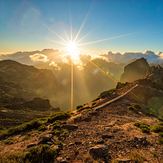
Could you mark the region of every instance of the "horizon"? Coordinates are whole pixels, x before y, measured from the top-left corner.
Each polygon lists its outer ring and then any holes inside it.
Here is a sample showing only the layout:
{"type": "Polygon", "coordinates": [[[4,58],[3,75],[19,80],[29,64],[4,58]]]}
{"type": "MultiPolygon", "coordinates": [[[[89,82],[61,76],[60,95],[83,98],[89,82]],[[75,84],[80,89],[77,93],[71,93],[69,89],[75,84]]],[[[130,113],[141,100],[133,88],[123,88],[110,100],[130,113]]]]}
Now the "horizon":
{"type": "Polygon", "coordinates": [[[19,51],[31,51],[43,49],[54,49],[63,50],[63,46],[61,44],[62,39],[70,41],[72,36],[74,38],[78,36],[78,40],[83,39],[82,44],[85,44],[80,48],[80,52],[86,54],[101,54],[109,51],[122,53],[129,52],[143,52],[148,49],[156,53],[163,50],[162,48],[163,38],[161,37],[163,24],[163,19],[161,16],[163,12],[163,2],[160,0],[155,1],[149,0],[144,0],[138,3],[136,0],[118,1],[107,0],[99,1],[94,0],[82,1],[65,0],[57,1],[41,1],[28,0],[30,1],[22,0],[15,1],[9,0],[1,0],[0,5],[0,20],[1,24],[0,29],[0,44],[1,54],[13,53],[19,51]],[[67,40],[66,37],[70,37],[67,40]]]}

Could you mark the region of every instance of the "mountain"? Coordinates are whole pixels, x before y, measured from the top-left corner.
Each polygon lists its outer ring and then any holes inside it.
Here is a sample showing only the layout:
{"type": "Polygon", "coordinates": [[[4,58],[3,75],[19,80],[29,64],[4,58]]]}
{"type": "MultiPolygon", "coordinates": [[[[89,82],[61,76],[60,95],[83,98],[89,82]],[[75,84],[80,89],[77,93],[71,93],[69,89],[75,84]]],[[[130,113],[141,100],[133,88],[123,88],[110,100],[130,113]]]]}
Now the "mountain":
{"type": "Polygon", "coordinates": [[[50,106],[52,105],[50,103],[56,104],[54,102],[55,100],[56,92],[59,87],[59,85],[54,75],[50,70],[38,69],[34,67],[21,64],[15,61],[9,60],[0,61],[0,128],[13,126],[32,119],[37,117],[41,117],[45,114],[49,115],[51,111],[57,111],[60,109],[52,107],[54,106],[56,107],[57,105],[50,106]],[[51,99],[51,101],[48,100],[51,99]]]}
{"type": "MultiPolygon", "coordinates": [[[[103,162],[107,163],[112,162],[122,162],[137,163],[135,162],[161,163],[163,159],[162,150],[163,152],[163,121],[162,123],[163,115],[163,106],[163,89],[162,85],[163,81],[163,68],[159,66],[150,67],[150,74],[143,78],[132,82],[118,83],[115,89],[110,90],[103,92],[94,100],[79,106],[71,112],[65,112],[55,113],[50,116],[46,116],[43,118],[34,120],[16,127],[5,130],[1,130],[0,135],[0,162],[12,162],[48,163],[78,162],[84,163],[95,162],[103,162]]],[[[141,59],[143,63],[147,62],[143,59],[141,59]]]]}
{"type": "Polygon", "coordinates": [[[42,69],[38,69],[32,66],[28,66],[23,64],[21,64],[15,61],[9,60],[3,60],[5,61],[0,61],[0,83],[1,95],[1,99],[6,96],[13,97],[18,97],[28,99],[30,99],[36,96],[36,97],[40,97],[47,98],[53,93],[55,97],[55,91],[59,86],[57,80],[54,75],[50,70],[42,69]]]}
{"type": "Polygon", "coordinates": [[[147,59],[141,58],[139,59],[135,60],[137,61],[132,62],[124,67],[124,72],[121,77],[121,81],[124,82],[130,82],[134,81],[138,79],[142,79],[146,77],[146,76],[150,74],[150,67],[147,61],[145,60],[147,59]]]}

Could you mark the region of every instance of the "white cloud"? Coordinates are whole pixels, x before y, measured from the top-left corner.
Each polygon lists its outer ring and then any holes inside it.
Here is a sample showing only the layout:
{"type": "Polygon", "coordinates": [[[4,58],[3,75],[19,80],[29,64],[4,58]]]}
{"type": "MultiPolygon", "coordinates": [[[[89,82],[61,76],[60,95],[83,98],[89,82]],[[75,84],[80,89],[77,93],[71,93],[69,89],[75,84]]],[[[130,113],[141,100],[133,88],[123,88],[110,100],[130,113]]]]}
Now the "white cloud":
{"type": "Polygon", "coordinates": [[[37,62],[48,62],[49,60],[47,56],[43,54],[39,53],[35,53],[35,54],[29,56],[32,61],[37,62]]]}
{"type": "Polygon", "coordinates": [[[49,66],[53,66],[56,70],[60,70],[61,68],[53,61],[52,60],[49,64],[49,66]]]}
{"type": "Polygon", "coordinates": [[[103,56],[111,62],[123,63],[127,64],[125,63],[132,62],[130,61],[140,58],[144,57],[142,58],[148,59],[146,60],[150,63],[162,63],[163,61],[162,59],[163,57],[162,53],[158,54],[157,54],[152,51],[146,50],[148,51],[142,52],[126,52],[122,54],[123,53],[114,53],[110,51],[111,52],[107,52],[109,53],[105,55],[101,55],[103,56]]]}

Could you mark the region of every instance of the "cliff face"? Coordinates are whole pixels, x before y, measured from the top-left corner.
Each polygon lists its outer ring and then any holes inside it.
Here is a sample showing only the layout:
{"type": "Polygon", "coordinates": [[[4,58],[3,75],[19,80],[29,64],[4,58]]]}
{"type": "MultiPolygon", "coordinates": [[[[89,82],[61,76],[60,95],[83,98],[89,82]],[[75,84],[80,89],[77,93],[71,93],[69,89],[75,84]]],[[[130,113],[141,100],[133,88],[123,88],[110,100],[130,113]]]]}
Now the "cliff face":
{"type": "Polygon", "coordinates": [[[146,76],[150,74],[150,67],[148,63],[144,58],[140,58],[124,67],[124,72],[121,77],[121,82],[132,82],[136,80],[145,78],[146,76]]]}

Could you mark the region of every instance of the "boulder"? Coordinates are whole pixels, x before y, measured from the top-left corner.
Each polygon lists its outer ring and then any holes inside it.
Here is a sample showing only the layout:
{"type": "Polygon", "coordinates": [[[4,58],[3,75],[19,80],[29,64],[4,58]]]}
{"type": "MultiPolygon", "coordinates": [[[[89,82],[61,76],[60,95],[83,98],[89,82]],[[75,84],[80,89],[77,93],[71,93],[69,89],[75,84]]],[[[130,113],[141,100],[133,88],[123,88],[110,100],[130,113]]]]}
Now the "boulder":
{"type": "Polygon", "coordinates": [[[94,160],[104,161],[105,163],[109,163],[108,162],[110,159],[111,158],[109,152],[108,146],[103,144],[98,144],[100,145],[97,145],[93,147],[90,148],[89,153],[92,157],[94,160]]]}
{"type": "Polygon", "coordinates": [[[53,142],[52,137],[54,136],[51,134],[45,134],[47,135],[40,136],[39,141],[38,139],[38,144],[48,144],[49,142],[53,142]]]}
{"type": "Polygon", "coordinates": [[[72,131],[78,129],[78,126],[73,124],[64,124],[63,123],[62,128],[72,131]]]}

